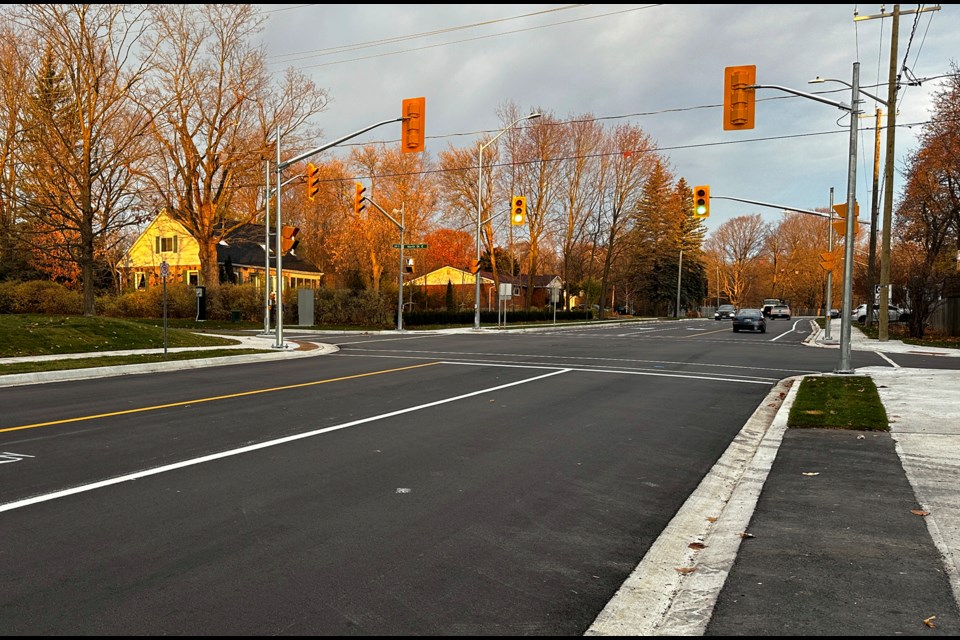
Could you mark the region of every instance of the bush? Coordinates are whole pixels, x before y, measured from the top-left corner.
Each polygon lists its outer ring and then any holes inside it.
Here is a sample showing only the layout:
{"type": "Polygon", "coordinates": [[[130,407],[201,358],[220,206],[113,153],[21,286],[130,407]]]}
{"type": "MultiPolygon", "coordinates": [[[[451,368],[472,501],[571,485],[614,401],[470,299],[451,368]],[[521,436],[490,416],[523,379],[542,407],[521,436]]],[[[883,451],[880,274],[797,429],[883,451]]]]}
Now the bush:
{"type": "Polygon", "coordinates": [[[377,292],[362,290],[336,290],[320,289],[316,291],[314,307],[315,313],[315,323],[319,325],[346,326],[369,326],[386,328],[390,326],[395,318],[396,305],[387,301],[385,296],[377,292]]]}
{"type": "Polygon", "coordinates": [[[0,282],[0,313],[23,314],[32,313],[70,315],[78,315],[83,313],[83,305],[82,294],[77,291],[73,291],[57,283],[50,281],[35,280],[23,282],[0,282]]]}

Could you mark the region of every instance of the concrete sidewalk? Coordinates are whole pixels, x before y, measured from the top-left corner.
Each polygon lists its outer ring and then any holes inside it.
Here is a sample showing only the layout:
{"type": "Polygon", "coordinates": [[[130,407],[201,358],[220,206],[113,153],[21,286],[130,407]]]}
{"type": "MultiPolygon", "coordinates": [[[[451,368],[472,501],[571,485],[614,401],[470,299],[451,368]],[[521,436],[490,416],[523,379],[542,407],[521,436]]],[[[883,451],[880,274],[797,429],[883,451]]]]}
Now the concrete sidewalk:
{"type": "MultiPolygon", "coordinates": [[[[775,388],[594,623],[586,635],[960,635],[960,370],[900,368],[891,358],[891,366],[855,369],[855,374],[873,378],[890,419],[890,433],[787,428],[787,418],[801,378],[785,380],[775,388]]],[[[852,326],[850,350],[928,355],[933,358],[960,357],[960,350],[920,348],[897,341],[873,341],[852,326]]],[[[840,320],[833,320],[830,341],[814,322],[808,346],[839,349],[840,320]]]]}

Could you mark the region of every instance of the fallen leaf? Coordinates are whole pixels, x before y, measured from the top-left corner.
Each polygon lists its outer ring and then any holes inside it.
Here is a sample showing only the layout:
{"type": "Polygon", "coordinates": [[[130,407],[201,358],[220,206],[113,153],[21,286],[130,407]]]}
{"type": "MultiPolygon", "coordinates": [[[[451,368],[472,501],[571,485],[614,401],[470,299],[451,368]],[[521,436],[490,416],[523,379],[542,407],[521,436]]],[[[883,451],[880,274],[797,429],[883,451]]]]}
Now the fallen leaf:
{"type": "Polygon", "coordinates": [[[706,548],[705,544],[701,542],[693,542],[688,545],[689,549],[700,550],[706,548]]]}
{"type": "Polygon", "coordinates": [[[936,624],[932,621],[936,618],[935,614],[934,616],[930,616],[929,618],[923,620],[923,623],[930,628],[936,628],[936,624]]]}
{"type": "Polygon", "coordinates": [[[707,521],[713,523],[714,523],[719,519],[716,517],[707,517],[707,521]]]}
{"type": "Polygon", "coordinates": [[[689,574],[695,571],[697,567],[680,567],[676,568],[677,573],[685,574],[689,574]]]}
{"type": "Polygon", "coordinates": [[[803,472],[802,475],[807,476],[815,476],[819,475],[819,472],[803,472]]]}
{"type": "Polygon", "coordinates": [[[929,512],[921,509],[912,509],[911,512],[912,514],[920,516],[925,516],[929,515],[929,512]]]}
{"type": "Polygon", "coordinates": [[[748,538],[752,538],[755,536],[745,531],[739,533],[740,537],[744,539],[748,538]]]}

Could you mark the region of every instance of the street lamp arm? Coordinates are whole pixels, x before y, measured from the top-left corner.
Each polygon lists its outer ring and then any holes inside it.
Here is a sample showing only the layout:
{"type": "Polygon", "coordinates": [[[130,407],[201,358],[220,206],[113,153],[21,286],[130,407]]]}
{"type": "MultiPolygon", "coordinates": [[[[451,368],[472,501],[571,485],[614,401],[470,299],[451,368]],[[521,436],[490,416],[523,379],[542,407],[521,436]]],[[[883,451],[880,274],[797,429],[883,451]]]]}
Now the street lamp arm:
{"type": "MultiPolygon", "coordinates": [[[[814,79],[807,82],[811,84],[827,82],[836,82],[844,85],[849,88],[853,88],[851,84],[843,80],[830,78],[822,78],[818,76],[814,79]]],[[[859,89],[859,93],[863,94],[885,106],[889,109],[888,101],[861,89],[859,89]]]]}
{"type": "Polygon", "coordinates": [[[852,111],[851,107],[844,103],[836,101],[813,94],[778,85],[762,85],[756,84],[745,88],[750,89],[777,89],[789,93],[824,103],[848,112],[852,111]]]}

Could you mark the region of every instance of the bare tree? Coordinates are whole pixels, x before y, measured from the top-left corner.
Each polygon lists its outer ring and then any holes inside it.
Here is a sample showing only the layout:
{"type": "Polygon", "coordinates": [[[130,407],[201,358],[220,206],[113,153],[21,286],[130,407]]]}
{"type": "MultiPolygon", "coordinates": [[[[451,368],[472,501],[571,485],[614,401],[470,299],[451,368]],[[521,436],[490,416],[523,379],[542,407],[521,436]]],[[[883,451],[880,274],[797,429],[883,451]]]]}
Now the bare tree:
{"type": "MultiPolygon", "coordinates": [[[[152,88],[149,106],[157,163],[143,176],[155,189],[157,204],[166,208],[190,232],[199,244],[202,279],[207,286],[216,286],[219,282],[216,249],[218,242],[238,226],[251,222],[260,211],[257,193],[263,183],[263,160],[276,161],[269,137],[278,135],[287,150],[305,144],[297,135],[311,117],[327,108],[327,94],[301,74],[289,69],[281,81],[274,83],[264,64],[264,50],[251,44],[252,37],[260,30],[263,19],[254,5],[220,4],[190,5],[150,5],[157,27],[153,40],[158,51],[156,80],[152,88]]],[[[288,189],[287,197],[299,197],[288,189]]]]}
{"type": "Polygon", "coordinates": [[[723,223],[705,243],[705,247],[715,255],[725,256],[728,260],[725,275],[726,290],[729,295],[730,303],[739,308],[749,305],[750,296],[755,294],[751,289],[756,277],[756,266],[761,254],[767,227],[759,214],[737,216],[723,223]]]}

